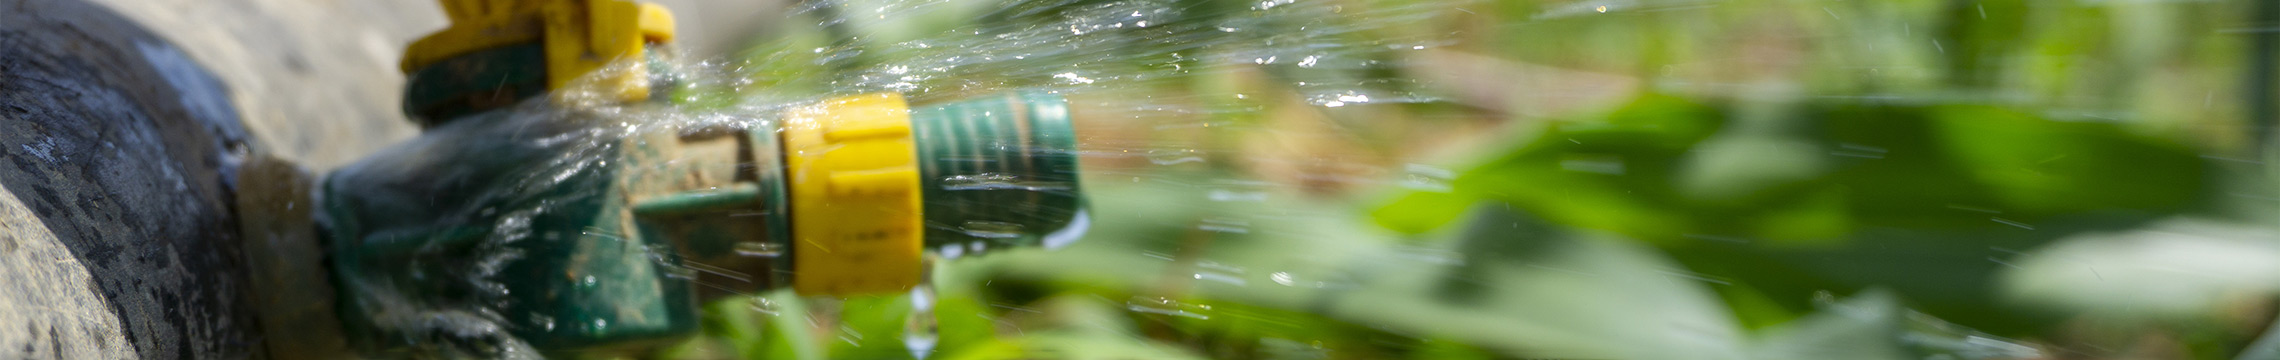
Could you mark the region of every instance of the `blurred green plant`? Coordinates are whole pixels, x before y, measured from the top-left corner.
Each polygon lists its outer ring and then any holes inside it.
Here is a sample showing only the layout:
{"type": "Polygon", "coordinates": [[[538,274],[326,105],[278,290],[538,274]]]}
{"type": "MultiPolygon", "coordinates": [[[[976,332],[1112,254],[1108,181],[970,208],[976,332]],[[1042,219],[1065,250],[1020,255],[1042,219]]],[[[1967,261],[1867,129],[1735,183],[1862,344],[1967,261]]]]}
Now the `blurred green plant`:
{"type": "Polygon", "coordinates": [[[2135,135],[2113,124],[2056,121],[1996,106],[1959,104],[1906,105],[1845,103],[1802,106],[1795,118],[1780,120],[1793,131],[1777,139],[1740,130],[1733,111],[1665,95],[1650,95],[1601,117],[1551,122],[1535,139],[1457,178],[1452,193],[1415,192],[1375,211],[1377,223],[1391,229],[1420,233],[1455,220],[1445,209],[1464,208],[1484,199],[1496,200],[1562,225],[1613,232],[1656,245],[1694,269],[1738,276],[1735,286],[1722,288],[1729,301],[1779,305],[1753,324],[1773,324],[1810,309],[1806,300],[1819,291],[1852,292],[1874,286],[1898,287],[1943,315],[1955,316],[1972,325],[2026,336],[2051,325],[2000,307],[1986,280],[2001,268],[1986,260],[1990,248],[2030,249],[2075,232],[2116,229],[2195,208],[2211,198],[2206,162],[2190,149],[2158,138],[2135,135]],[[1829,262],[1831,256],[1854,261],[1829,262]]]}
{"type": "MultiPolygon", "coordinates": [[[[1098,223],[1084,242],[1056,251],[1017,251],[943,262],[927,295],[829,301],[773,293],[711,306],[708,336],[678,350],[684,358],[1169,358],[1287,359],[1524,357],[1762,359],[2230,358],[2261,332],[2273,286],[2251,266],[2190,266],[2220,254],[2240,265],[2277,255],[2267,228],[2206,219],[2261,219],[2268,194],[2237,103],[2244,50],[2234,33],[2268,30],[2239,22],[2244,2],[2065,2],[1934,0],[1814,3],[1773,1],[1334,1],[1321,14],[1263,20],[1256,1],[1186,0],[1159,27],[1216,26],[1239,20],[1262,28],[1106,38],[1055,58],[986,64],[928,83],[991,88],[1065,84],[1062,70],[1149,75],[1081,89],[1119,101],[1093,111],[1130,116],[1089,150],[1198,158],[1093,167],[1085,176],[1098,223]],[[1227,39],[1289,41],[1320,32],[1383,50],[1345,54],[1351,66],[1280,67],[1227,39]],[[1371,25],[1368,8],[1452,9],[1433,20],[1371,25]],[[1416,103],[1331,105],[1320,100],[1362,94],[1415,94],[1416,103]],[[1633,81],[1605,103],[1570,96],[1611,80],[1633,81]],[[2168,234],[2212,233],[2221,241],[2183,241],[2168,234]],[[1294,148],[1285,158],[1249,152],[1294,148]],[[1451,67],[1453,54],[1483,58],[1451,67]],[[2133,296],[2149,288],[2175,296],[2133,296]]],[[[770,95],[840,92],[868,66],[901,64],[943,53],[907,44],[947,32],[986,36],[1060,24],[1066,14],[1129,3],[1111,0],[1062,1],[855,1],[808,6],[826,18],[868,8],[882,15],[837,22],[785,22],[739,74],[770,95]]]]}
{"type": "Polygon", "coordinates": [[[1650,95],[1601,118],[1554,122],[1531,142],[1458,178],[1454,195],[1415,194],[1379,211],[1382,226],[1413,233],[1431,229],[1455,219],[1445,211],[1485,198],[1506,201],[1564,224],[1621,232],[1639,239],[1666,245],[1720,238],[1765,239],[1778,246],[1826,243],[1851,234],[1856,227],[1901,227],[1943,229],[2034,228],[2028,224],[2058,216],[2097,212],[2176,213],[2206,199],[2207,168],[2193,150],[2161,139],[2135,135],[2111,124],[2056,121],[2005,108],[1981,105],[1836,104],[1807,107],[1790,126],[1801,129],[1796,139],[1742,139],[1740,146],[1715,146],[1732,115],[1730,111],[1665,95],[1650,95]],[[1747,169],[1749,174],[1718,174],[1720,167],[1747,169]]]}

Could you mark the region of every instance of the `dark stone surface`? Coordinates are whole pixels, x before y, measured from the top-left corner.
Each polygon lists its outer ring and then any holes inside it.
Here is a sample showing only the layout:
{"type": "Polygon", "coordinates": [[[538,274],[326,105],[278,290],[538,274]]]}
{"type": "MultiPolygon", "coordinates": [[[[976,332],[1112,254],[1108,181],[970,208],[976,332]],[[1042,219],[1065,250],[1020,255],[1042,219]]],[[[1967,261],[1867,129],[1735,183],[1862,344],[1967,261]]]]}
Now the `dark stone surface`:
{"type": "MultiPolygon", "coordinates": [[[[0,188],[15,194],[89,272],[109,308],[123,325],[124,335],[141,357],[156,359],[264,358],[232,207],[231,175],[247,139],[222,85],[169,43],[102,7],[69,0],[0,0],[0,156],[0,188]]],[[[0,279],[4,282],[45,279],[0,279]]]]}

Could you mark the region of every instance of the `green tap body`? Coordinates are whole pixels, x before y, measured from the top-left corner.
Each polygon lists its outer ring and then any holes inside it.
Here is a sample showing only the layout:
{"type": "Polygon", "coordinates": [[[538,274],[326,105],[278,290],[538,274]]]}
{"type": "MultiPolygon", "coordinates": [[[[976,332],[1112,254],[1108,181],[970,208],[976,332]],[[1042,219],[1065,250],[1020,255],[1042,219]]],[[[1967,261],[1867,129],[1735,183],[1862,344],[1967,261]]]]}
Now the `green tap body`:
{"type": "Polygon", "coordinates": [[[483,355],[532,350],[552,352],[640,348],[696,329],[696,319],[690,282],[675,276],[680,260],[628,220],[629,206],[615,195],[624,181],[613,173],[626,169],[622,147],[592,144],[577,124],[563,121],[516,121],[511,112],[488,112],[433,129],[414,140],[327,176],[323,192],[332,261],[341,292],[340,308],[352,342],[373,353],[459,351],[483,355]]]}

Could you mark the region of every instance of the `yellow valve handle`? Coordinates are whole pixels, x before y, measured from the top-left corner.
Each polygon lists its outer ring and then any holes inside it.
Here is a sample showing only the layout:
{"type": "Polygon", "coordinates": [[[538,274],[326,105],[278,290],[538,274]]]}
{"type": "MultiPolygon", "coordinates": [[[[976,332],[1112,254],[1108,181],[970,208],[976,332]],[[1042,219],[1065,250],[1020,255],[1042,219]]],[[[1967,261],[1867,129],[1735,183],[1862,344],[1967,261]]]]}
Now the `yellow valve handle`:
{"type": "MultiPolygon", "coordinates": [[[[403,71],[409,73],[443,60],[482,50],[517,44],[542,42],[545,47],[549,89],[559,89],[617,59],[643,54],[647,43],[670,43],[674,36],[674,21],[669,11],[659,5],[625,0],[439,0],[452,22],[450,27],[416,41],[408,48],[400,65],[403,71]]],[[[632,70],[612,74],[600,84],[607,89],[615,89],[622,100],[646,99],[649,93],[646,70],[639,61],[632,70]]]]}
{"type": "Polygon", "coordinates": [[[787,112],[782,139],[785,147],[794,261],[793,286],[797,292],[810,295],[847,295],[905,291],[919,282],[923,231],[917,158],[910,122],[910,110],[904,98],[895,92],[842,97],[787,112]]]}

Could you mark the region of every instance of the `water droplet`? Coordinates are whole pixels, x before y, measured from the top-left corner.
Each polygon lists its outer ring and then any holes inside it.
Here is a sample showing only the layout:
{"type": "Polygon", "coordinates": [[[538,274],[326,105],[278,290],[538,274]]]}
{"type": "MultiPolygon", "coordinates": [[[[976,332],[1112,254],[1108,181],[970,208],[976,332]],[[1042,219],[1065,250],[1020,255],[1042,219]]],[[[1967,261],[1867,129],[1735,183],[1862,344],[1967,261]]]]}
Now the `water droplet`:
{"type": "Polygon", "coordinates": [[[734,243],[734,250],[738,256],[757,257],[780,257],[783,253],[783,246],[774,243],[761,241],[745,241],[734,243]]]}
{"type": "Polygon", "coordinates": [[[1062,79],[1070,84],[1091,84],[1095,82],[1092,78],[1080,76],[1073,72],[1062,73],[1052,76],[1057,79],[1062,79]]]}
{"type": "Polygon", "coordinates": [[[1453,191],[1452,181],[1457,176],[1453,171],[1446,169],[1420,164],[1407,164],[1405,168],[1405,173],[1399,184],[1406,188],[1443,193],[1453,191]]]}
{"type": "Polygon", "coordinates": [[[1246,234],[1250,233],[1250,224],[1246,221],[1221,219],[1205,219],[1196,228],[1200,230],[1225,233],[1242,234],[1246,234]]]}
{"type": "Polygon", "coordinates": [[[1207,312],[1212,308],[1208,305],[1194,304],[1188,304],[1162,297],[1154,297],[1136,296],[1127,301],[1127,310],[1137,312],[1175,316],[1206,320],[1211,319],[1207,312]]]}
{"type": "Polygon", "coordinates": [[[1203,158],[1199,156],[1197,151],[1190,149],[1180,149],[1176,150],[1162,149],[1157,150],[1152,150],[1146,155],[1151,162],[1158,165],[1171,165],[1194,162],[1198,163],[1205,162],[1203,158]]]}
{"type": "Polygon", "coordinates": [[[980,174],[955,175],[944,178],[942,186],[944,190],[958,191],[971,190],[1018,190],[1041,191],[1065,191],[1071,188],[1067,183],[1060,182],[1026,181],[1015,175],[994,173],[984,173],[980,174]]]}
{"type": "Polygon", "coordinates": [[[749,297],[747,308],[756,312],[772,316],[776,316],[781,314],[781,307],[769,298],[757,296],[749,297]]]}
{"type": "Polygon", "coordinates": [[[1236,191],[1221,189],[1214,189],[1206,193],[1208,198],[1213,201],[1228,202],[1264,202],[1269,195],[1263,191],[1236,191]]]}
{"type": "Polygon", "coordinates": [[[936,316],[933,310],[935,303],[935,297],[930,282],[922,282],[911,289],[910,296],[911,311],[906,321],[903,342],[914,358],[924,360],[932,353],[938,342],[938,328],[936,316]]]}
{"type": "Polygon", "coordinates": [[[551,331],[555,329],[556,325],[556,319],[553,317],[543,313],[533,312],[529,314],[530,319],[530,323],[538,327],[543,331],[551,331]]]}
{"type": "Polygon", "coordinates": [[[1247,280],[1232,274],[1209,271],[1194,273],[1192,279],[1216,282],[1237,286],[1248,286],[1247,280]]]}
{"type": "Polygon", "coordinates": [[[1024,225],[1016,223],[992,221],[968,221],[959,227],[960,232],[973,237],[991,239],[1018,238],[1024,235],[1024,225]]]}

